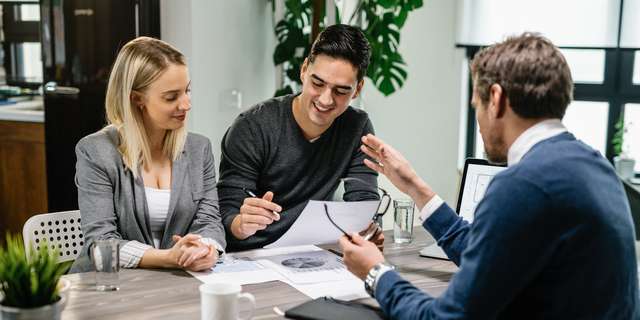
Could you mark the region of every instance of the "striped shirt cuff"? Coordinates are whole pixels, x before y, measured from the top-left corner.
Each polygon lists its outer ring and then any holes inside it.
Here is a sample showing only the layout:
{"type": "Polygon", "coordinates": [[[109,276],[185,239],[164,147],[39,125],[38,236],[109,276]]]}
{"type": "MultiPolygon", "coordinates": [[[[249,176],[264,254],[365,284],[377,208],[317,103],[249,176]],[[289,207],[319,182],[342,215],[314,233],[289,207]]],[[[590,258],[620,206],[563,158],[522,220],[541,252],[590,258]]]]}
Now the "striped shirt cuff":
{"type": "Polygon", "coordinates": [[[120,267],[125,268],[136,268],[144,254],[147,250],[153,248],[152,246],[135,241],[129,241],[120,248],[120,267]]]}
{"type": "Polygon", "coordinates": [[[208,246],[209,245],[214,245],[214,248],[218,251],[218,255],[221,256],[225,253],[225,248],[221,246],[218,242],[210,238],[201,238],[200,241],[204,244],[208,246]]]}

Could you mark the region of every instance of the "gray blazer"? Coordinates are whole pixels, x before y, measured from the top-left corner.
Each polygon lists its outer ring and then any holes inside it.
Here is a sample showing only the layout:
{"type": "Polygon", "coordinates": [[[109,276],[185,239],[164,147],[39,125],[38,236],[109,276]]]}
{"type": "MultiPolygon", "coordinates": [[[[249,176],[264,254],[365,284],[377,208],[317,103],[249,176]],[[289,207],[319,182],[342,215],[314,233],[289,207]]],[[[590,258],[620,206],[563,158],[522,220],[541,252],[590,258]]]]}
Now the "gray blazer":
{"type": "MultiPolygon", "coordinates": [[[[114,127],[108,127],[82,139],[76,146],[77,161],[75,182],[78,188],[78,201],[82,219],[81,224],[84,235],[84,244],[81,252],[69,273],[85,272],[95,270],[89,255],[92,249],[92,241],[94,237],[109,234],[121,238],[120,247],[132,239],[154,247],[144,186],[142,179],[135,179],[130,170],[126,169],[117,148],[119,144],[119,137],[114,127]]],[[[210,141],[204,136],[189,132],[180,162],[173,164],[169,209],[164,235],[159,249],[167,249],[173,246],[173,235],[183,236],[188,233],[198,234],[205,238],[210,238],[218,242],[224,248],[226,244],[219,209],[214,160],[210,141]]],[[[140,166],[138,167],[139,178],[141,176],[140,166]]]]}

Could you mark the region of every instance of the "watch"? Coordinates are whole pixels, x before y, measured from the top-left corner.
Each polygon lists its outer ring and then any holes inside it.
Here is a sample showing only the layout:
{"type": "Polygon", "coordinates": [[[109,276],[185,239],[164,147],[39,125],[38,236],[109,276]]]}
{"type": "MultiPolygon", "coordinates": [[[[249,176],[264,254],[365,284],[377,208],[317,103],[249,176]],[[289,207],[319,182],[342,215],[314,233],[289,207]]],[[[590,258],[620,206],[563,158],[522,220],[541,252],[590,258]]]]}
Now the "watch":
{"type": "Polygon", "coordinates": [[[373,267],[368,274],[365,280],[365,289],[368,294],[373,298],[375,298],[375,293],[376,283],[378,278],[378,274],[384,273],[389,270],[393,270],[394,268],[392,265],[386,262],[382,262],[373,267]]]}

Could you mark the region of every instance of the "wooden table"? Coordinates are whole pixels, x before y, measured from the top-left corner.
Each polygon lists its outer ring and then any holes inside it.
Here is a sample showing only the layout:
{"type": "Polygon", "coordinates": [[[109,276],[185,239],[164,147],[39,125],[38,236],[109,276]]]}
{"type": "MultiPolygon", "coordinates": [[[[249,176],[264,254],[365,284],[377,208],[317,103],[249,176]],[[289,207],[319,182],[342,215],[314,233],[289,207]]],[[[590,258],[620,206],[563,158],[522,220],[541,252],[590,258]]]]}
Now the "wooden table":
{"type": "MultiPolygon", "coordinates": [[[[62,315],[62,319],[199,319],[201,314],[199,285],[203,283],[183,270],[149,269],[120,269],[120,290],[113,292],[95,292],[95,277],[93,272],[65,276],[71,281],[70,299],[62,315]]],[[[396,271],[406,279],[422,290],[434,296],[440,295],[446,288],[457,267],[451,261],[419,257],[418,251],[435,241],[420,225],[414,228],[414,241],[409,244],[395,244],[392,240],[392,230],[385,231],[385,256],[388,262],[396,266],[396,271]]],[[[272,311],[275,305],[284,311],[311,299],[288,285],[278,281],[259,284],[243,285],[243,292],[251,292],[256,297],[256,310],[252,319],[284,319],[272,311]]],[[[377,305],[376,301],[371,298],[359,299],[365,303],[377,305]]],[[[338,245],[322,245],[326,249],[338,249],[338,245]]],[[[249,310],[243,301],[241,310],[249,310]]]]}

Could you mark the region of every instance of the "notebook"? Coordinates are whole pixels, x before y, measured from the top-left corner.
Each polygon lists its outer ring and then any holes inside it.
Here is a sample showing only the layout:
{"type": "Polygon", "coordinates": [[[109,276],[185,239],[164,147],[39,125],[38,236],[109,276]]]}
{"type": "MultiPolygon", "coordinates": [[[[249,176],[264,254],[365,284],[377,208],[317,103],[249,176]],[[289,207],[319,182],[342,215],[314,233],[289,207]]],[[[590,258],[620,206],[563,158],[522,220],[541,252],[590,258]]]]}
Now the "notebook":
{"type": "MultiPolygon", "coordinates": [[[[467,158],[465,162],[457,200],[456,212],[472,224],[474,217],[475,209],[480,201],[484,196],[488,185],[495,175],[507,169],[507,167],[503,165],[490,164],[487,160],[471,158],[467,158]]],[[[445,253],[436,243],[427,247],[419,252],[420,256],[430,257],[444,259],[448,259],[445,253]]]]}

